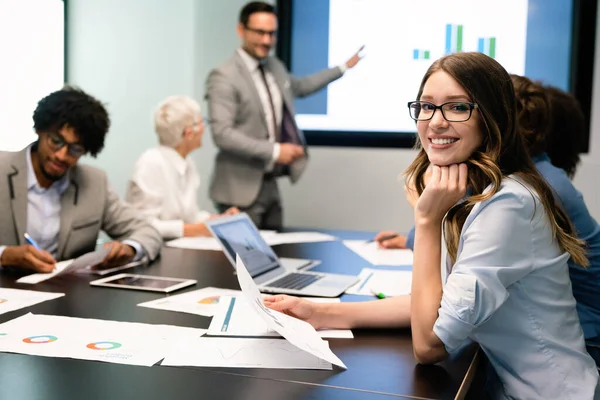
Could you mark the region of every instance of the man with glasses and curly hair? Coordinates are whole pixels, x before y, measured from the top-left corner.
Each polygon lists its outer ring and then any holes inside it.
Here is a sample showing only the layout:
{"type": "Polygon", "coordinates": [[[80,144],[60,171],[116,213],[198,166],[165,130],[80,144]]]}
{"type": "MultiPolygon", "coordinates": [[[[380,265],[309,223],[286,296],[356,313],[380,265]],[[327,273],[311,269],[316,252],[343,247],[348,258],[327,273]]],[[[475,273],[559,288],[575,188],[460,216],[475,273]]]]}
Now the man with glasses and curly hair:
{"type": "Polygon", "coordinates": [[[73,258],[94,250],[99,232],[103,230],[116,241],[105,244],[110,250],[100,267],[118,266],[145,257],[153,260],[158,254],[162,241],[157,231],[131,208],[123,204],[118,196],[109,189],[106,174],[98,169],[77,163],[82,155],[89,154],[94,157],[102,150],[110,124],[109,116],[102,103],[77,88],[66,87],[41,99],[33,115],[34,128],[39,139],[20,152],[0,152],[0,204],[4,208],[0,215],[0,266],[24,268],[40,272],[49,272],[53,270],[57,261],[73,258]]]}

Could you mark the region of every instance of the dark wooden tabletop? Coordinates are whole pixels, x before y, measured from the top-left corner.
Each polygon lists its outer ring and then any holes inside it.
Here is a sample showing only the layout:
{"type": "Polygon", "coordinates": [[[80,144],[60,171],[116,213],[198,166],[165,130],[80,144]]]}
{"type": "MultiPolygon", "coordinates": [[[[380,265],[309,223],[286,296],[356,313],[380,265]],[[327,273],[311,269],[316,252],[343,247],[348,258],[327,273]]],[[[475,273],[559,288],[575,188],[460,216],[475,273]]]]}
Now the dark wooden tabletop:
{"type": "MultiPolygon", "coordinates": [[[[435,366],[420,366],[414,360],[409,330],[354,330],[355,339],[329,339],[332,350],[349,368],[345,371],[336,367],[332,371],[300,370],[150,367],[140,367],[79,360],[39,357],[6,353],[0,354],[0,399],[73,399],[77,398],[100,399],[142,398],[149,399],[177,399],[215,397],[221,399],[322,399],[384,398],[389,397],[432,399],[455,399],[464,381],[477,350],[476,345],[467,345],[450,359],[435,366]]],[[[14,283],[21,274],[3,270],[0,274],[0,286],[66,293],[66,296],[28,308],[0,315],[0,322],[4,322],[28,312],[65,316],[207,328],[211,319],[195,315],[136,307],[139,303],[159,298],[165,295],[129,290],[92,287],[88,284],[94,277],[80,274],[61,276],[33,286],[14,283]]],[[[193,290],[208,286],[239,289],[232,267],[221,252],[164,248],[160,259],[147,267],[139,267],[131,272],[154,275],[196,279],[199,284],[184,290],[193,290]]],[[[279,256],[320,259],[323,263],[315,268],[322,271],[356,274],[370,265],[339,242],[328,242],[274,246],[279,256]]],[[[344,295],[342,301],[365,301],[365,297],[344,295]]],[[[349,233],[353,239],[359,237],[359,233],[349,233]]]]}

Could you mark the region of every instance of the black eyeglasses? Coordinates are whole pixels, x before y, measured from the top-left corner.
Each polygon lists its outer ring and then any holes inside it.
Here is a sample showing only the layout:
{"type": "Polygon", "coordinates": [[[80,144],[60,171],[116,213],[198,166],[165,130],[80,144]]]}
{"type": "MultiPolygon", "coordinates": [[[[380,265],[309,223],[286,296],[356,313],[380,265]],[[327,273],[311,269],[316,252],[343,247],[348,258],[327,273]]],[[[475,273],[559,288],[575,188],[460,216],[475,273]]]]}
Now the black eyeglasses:
{"type": "Polygon", "coordinates": [[[276,30],[272,31],[267,31],[253,28],[246,26],[244,28],[249,31],[255,33],[260,36],[263,37],[261,36],[267,35],[271,37],[275,37],[277,35],[277,31],[276,30]]]}
{"type": "Polygon", "coordinates": [[[427,121],[432,119],[436,110],[440,109],[444,118],[445,119],[450,122],[467,122],[471,117],[472,111],[478,107],[477,103],[461,102],[448,102],[438,106],[430,102],[424,101],[413,101],[408,103],[409,112],[412,119],[416,121],[427,121]]]}
{"type": "Polygon", "coordinates": [[[79,157],[86,153],[86,149],[81,145],[72,143],[68,143],[59,133],[55,132],[48,132],[47,135],[47,142],[51,149],[56,152],[63,148],[65,146],[67,146],[67,150],[69,155],[75,158],[79,157]]]}

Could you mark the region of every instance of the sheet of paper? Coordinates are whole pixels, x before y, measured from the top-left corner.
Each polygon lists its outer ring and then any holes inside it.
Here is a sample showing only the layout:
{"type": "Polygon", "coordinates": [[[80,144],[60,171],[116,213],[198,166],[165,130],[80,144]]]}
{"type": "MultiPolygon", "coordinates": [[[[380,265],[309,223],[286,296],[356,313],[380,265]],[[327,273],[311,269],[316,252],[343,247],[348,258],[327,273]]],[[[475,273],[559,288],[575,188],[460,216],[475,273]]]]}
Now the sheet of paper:
{"type": "Polygon", "coordinates": [[[201,289],[192,291],[177,295],[167,296],[154,300],[138,304],[138,306],[169,311],[181,312],[205,316],[213,316],[215,312],[218,308],[221,301],[222,296],[236,296],[241,295],[241,291],[237,290],[215,288],[213,287],[207,287],[201,289]]]}
{"type": "Polygon", "coordinates": [[[406,249],[386,249],[378,248],[378,243],[356,240],[349,240],[343,242],[347,247],[373,265],[381,265],[392,266],[409,265],[413,265],[413,254],[412,250],[406,249]]]}
{"type": "Polygon", "coordinates": [[[64,293],[54,293],[25,290],[4,288],[0,288],[0,314],[3,314],[12,311],[27,307],[43,302],[64,296],[64,293]]]}
{"type": "Polygon", "coordinates": [[[181,344],[165,357],[161,365],[166,366],[228,367],[243,368],[306,369],[332,370],[332,364],[300,349],[283,339],[201,338],[181,344]]]}
{"type": "Polygon", "coordinates": [[[52,278],[59,275],[71,272],[101,263],[109,252],[110,248],[104,248],[99,250],[87,253],[73,260],[65,260],[57,263],[54,271],[47,273],[37,273],[25,276],[17,280],[18,283],[35,284],[52,278]]]}
{"type": "Polygon", "coordinates": [[[279,257],[280,262],[283,267],[289,270],[308,270],[320,264],[322,262],[319,260],[301,259],[293,258],[279,257]]]}
{"type": "MultiPolygon", "coordinates": [[[[236,297],[222,297],[210,325],[206,335],[221,336],[265,337],[281,337],[279,333],[269,328],[266,322],[255,313],[251,306],[243,296],[236,297]]],[[[317,331],[321,338],[353,338],[352,330],[331,330],[327,329],[317,331]]],[[[339,302],[339,299],[325,299],[307,298],[307,300],[318,302],[339,302]]]]}
{"type": "Polygon", "coordinates": [[[282,313],[266,308],[263,303],[262,296],[256,285],[247,270],[242,260],[238,257],[236,261],[236,269],[239,284],[244,296],[256,313],[267,322],[268,328],[277,332],[295,346],[316,356],[330,363],[341,367],[347,369],[345,365],[330,349],[327,342],[323,341],[317,332],[310,324],[282,313]]]}
{"type": "Polygon", "coordinates": [[[175,348],[178,343],[190,342],[204,334],[206,330],[162,325],[157,325],[44,315],[35,315],[30,313],[0,325],[0,351],[32,355],[100,361],[112,363],[146,366],[152,366],[163,358],[175,348]]]}
{"type": "Polygon", "coordinates": [[[374,297],[376,293],[383,293],[386,297],[390,297],[402,295],[410,294],[411,290],[412,276],[412,271],[400,271],[380,270],[368,268],[364,268],[359,275],[359,281],[351,287],[347,289],[345,293],[350,294],[365,295],[374,297]]]}
{"type": "Polygon", "coordinates": [[[272,246],[281,244],[302,243],[333,241],[338,240],[336,237],[326,234],[318,232],[292,232],[288,233],[278,233],[275,235],[270,236],[265,239],[268,244],[272,246]]]}
{"type": "Polygon", "coordinates": [[[218,251],[222,250],[222,247],[215,238],[211,237],[184,237],[165,242],[166,246],[186,249],[207,250],[211,250],[218,251]]]}
{"type": "MultiPolygon", "coordinates": [[[[206,250],[221,251],[222,247],[218,241],[213,237],[184,237],[165,242],[166,246],[187,249],[206,250]]],[[[261,230],[260,233],[262,237],[266,240],[272,236],[277,235],[277,232],[273,230],[261,230]]]]}

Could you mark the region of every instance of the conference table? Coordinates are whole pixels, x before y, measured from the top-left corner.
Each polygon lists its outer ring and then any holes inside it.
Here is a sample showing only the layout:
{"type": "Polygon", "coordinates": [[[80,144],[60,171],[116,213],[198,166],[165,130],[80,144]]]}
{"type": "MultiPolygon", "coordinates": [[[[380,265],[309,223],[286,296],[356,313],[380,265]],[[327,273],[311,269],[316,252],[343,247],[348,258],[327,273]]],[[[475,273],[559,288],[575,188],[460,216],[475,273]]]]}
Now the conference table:
{"type": "MultiPolygon", "coordinates": [[[[355,339],[328,339],[332,350],[348,366],[347,371],[334,366],[333,370],[301,370],[179,367],[142,367],[63,358],[54,358],[7,353],[0,353],[0,399],[177,399],[200,398],[235,399],[447,399],[477,397],[469,387],[477,372],[479,356],[476,343],[467,344],[447,360],[436,365],[426,366],[417,364],[413,356],[410,329],[358,329],[353,331],[355,339]]],[[[0,323],[27,313],[170,325],[208,329],[210,317],[138,307],[139,303],[161,298],[163,294],[111,288],[91,287],[88,282],[98,278],[84,273],[60,276],[35,285],[20,284],[15,282],[23,273],[2,271],[0,277],[0,287],[65,293],[64,297],[38,304],[34,306],[0,315],[0,323]]],[[[161,276],[197,279],[197,285],[178,291],[174,294],[209,286],[221,288],[240,289],[232,267],[221,251],[204,251],[164,247],[159,259],[147,266],[137,267],[127,272],[161,276]]],[[[322,260],[314,270],[357,275],[363,267],[372,267],[369,263],[344,246],[341,241],[277,245],[273,247],[278,256],[322,260]]],[[[371,233],[344,231],[326,231],[342,239],[366,239],[372,237],[371,233]]],[[[342,295],[342,301],[366,301],[365,296],[342,295]]]]}

